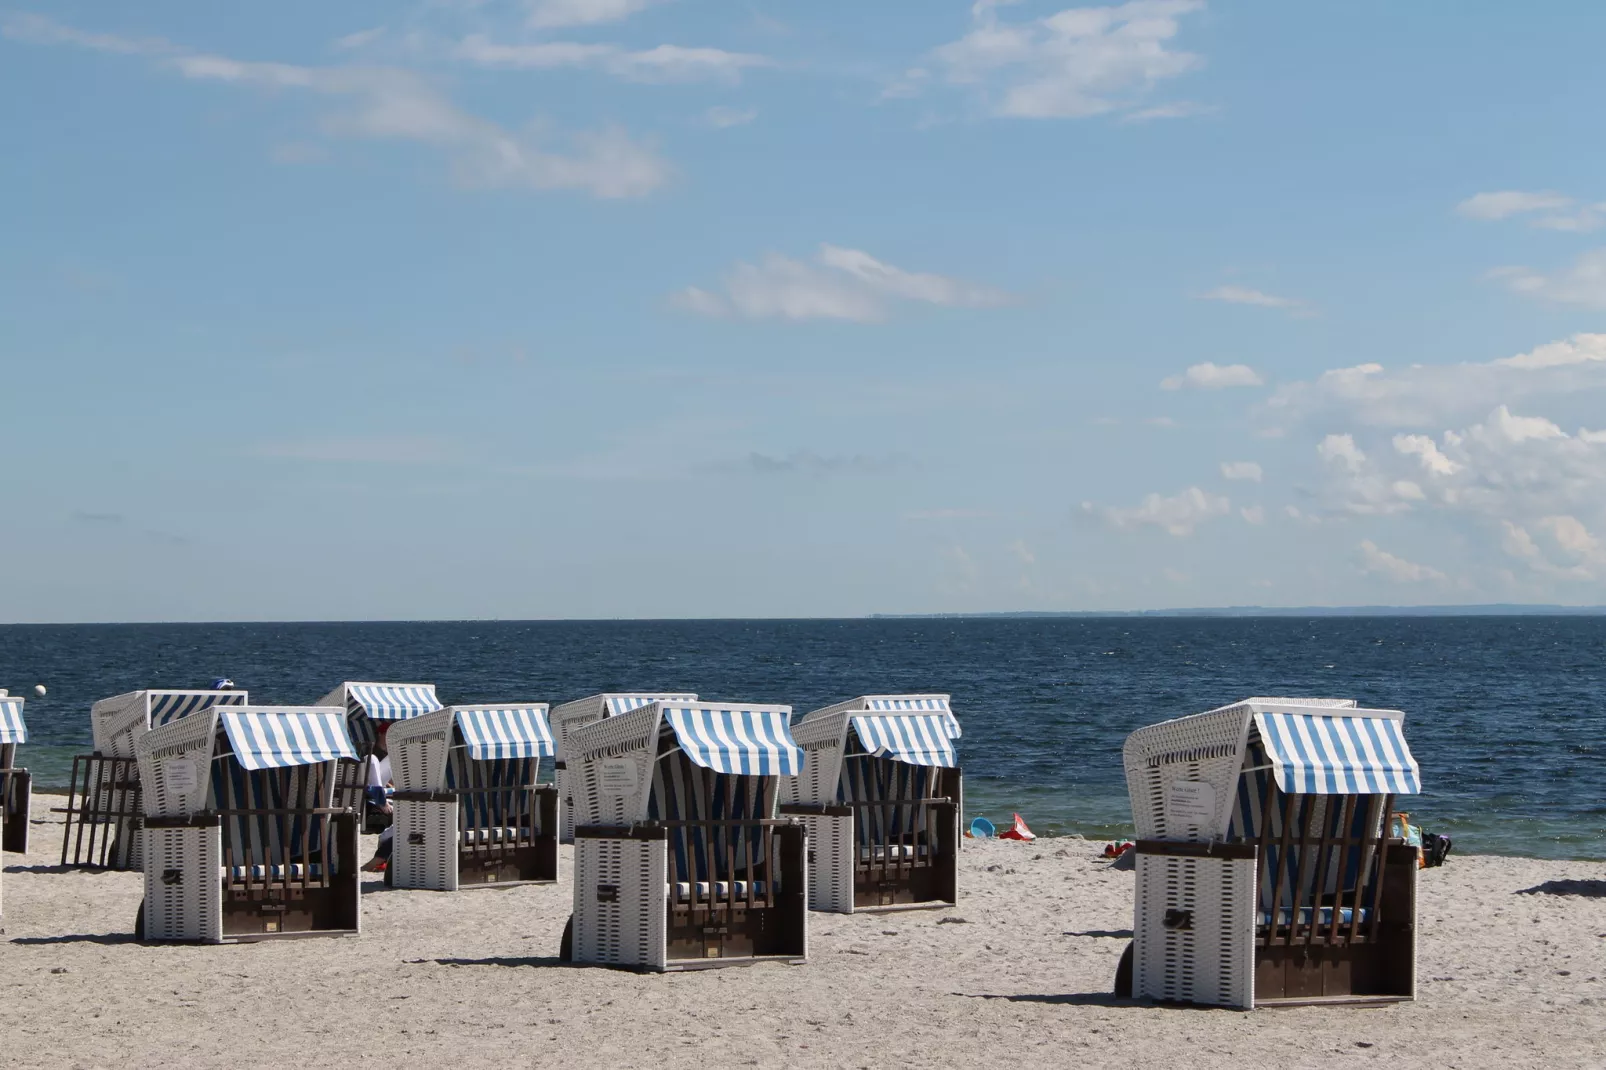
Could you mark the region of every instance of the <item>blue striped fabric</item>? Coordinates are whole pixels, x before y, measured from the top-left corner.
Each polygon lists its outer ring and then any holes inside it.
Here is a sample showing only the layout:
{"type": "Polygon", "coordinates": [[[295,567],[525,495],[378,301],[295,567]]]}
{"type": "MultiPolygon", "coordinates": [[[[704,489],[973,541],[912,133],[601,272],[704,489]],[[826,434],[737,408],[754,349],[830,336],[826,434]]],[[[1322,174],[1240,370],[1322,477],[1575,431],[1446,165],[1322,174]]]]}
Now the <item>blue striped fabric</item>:
{"type": "Polygon", "coordinates": [[[541,757],[549,757],[555,754],[555,742],[546,717],[547,703],[493,708],[477,707],[455,707],[455,718],[470,757],[477,760],[541,757]]]}
{"type": "Polygon", "coordinates": [[[1348,711],[1336,710],[1330,713],[1256,712],[1255,721],[1275,771],[1278,785],[1284,792],[1308,794],[1412,794],[1420,792],[1419,768],[1403,737],[1400,720],[1389,717],[1345,715],[1348,711]]]}
{"type": "Polygon", "coordinates": [[[603,695],[606,707],[605,716],[619,716],[657,701],[683,703],[696,702],[697,695],[686,693],[667,693],[659,694],[637,693],[603,695]]]}
{"type": "Polygon", "coordinates": [[[348,686],[349,701],[354,707],[353,712],[362,712],[372,719],[394,721],[405,720],[441,709],[443,705],[438,701],[433,684],[415,684],[355,683],[348,686]]]}
{"type": "Polygon", "coordinates": [[[24,699],[17,697],[0,697],[0,744],[20,744],[27,742],[27,730],[23,715],[24,699]]]}
{"type": "Polygon", "coordinates": [[[797,776],[802,770],[803,754],[792,738],[788,726],[791,712],[789,707],[770,707],[757,709],[665,707],[664,716],[675,732],[682,750],[697,764],[721,773],[766,776],[797,776]]]}
{"type": "Polygon", "coordinates": [[[867,753],[913,765],[951,768],[957,764],[952,714],[945,713],[903,714],[884,716],[862,714],[851,717],[852,726],[867,753]]]}
{"type": "Polygon", "coordinates": [[[237,711],[219,711],[220,719],[230,741],[236,759],[245,770],[295,767],[341,758],[355,760],[357,755],[346,731],[344,715],[337,710],[318,708],[247,708],[237,711]]]}
{"type": "Polygon", "coordinates": [[[926,711],[941,712],[945,718],[945,728],[951,739],[961,738],[961,730],[958,720],[952,713],[948,696],[941,695],[889,695],[885,696],[866,696],[863,701],[865,711],[926,711]]]}
{"type": "Polygon", "coordinates": [[[176,691],[152,690],[147,692],[150,727],[155,728],[216,705],[247,705],[249,693],[242,691],[176,691]]]}

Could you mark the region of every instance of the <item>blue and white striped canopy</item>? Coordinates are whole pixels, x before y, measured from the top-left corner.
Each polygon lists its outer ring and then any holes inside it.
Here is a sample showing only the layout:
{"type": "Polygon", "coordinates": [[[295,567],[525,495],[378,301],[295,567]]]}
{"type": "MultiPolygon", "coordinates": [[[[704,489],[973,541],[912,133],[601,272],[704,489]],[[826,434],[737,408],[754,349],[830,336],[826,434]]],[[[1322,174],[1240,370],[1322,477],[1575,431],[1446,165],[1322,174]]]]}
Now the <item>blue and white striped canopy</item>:
{"type": "Polygon", "coordinates": [[[24,699],[17,697],[0,697],[0,744],[19,744],[27,742],[27,729],[23,717],[24,699]]]}
{"type": "Polygon", "coordinates": [[[547,705],[543,703],[492,708],[486,707],[454,708],[456,722],[462,733],[469,756],[477,760],[541,757],[553,756],[557,748],[546,717],[547,705]]]}
{"type": "Polygon", "coordinates": [[[664,707],[664,716],[675,732],[682,750],[697,764],[723,774],[797,776],[802,770],[803,753],[793,740],[789,731],[790,707],[746,709],[664,707]]]}
{"type": "Polygon", "coordinates": [[[945,729],[950,737],[956,739],[961,737],[961,729],[957,718],[953,716],[948,697],[944,695],[888,695],[884,696],[867,696],[863,699],[864,709],[871,711],[939,711],[946,715],[945,729]]]}
{"type": "Polygon", "coordinates": [[[348,689],[349,701],[372,720],[394,721],[405,720],[441,709],[442,705],[437,698],[433,684],[352,683],[348,689]]]}
{"type": "Polygon", "coordinates": [[[219,710],[219,716],[237,760],[247,770],[290,767],[313,764],[339,758],[355,760],[357,755],[346,730],[345,714],[340,710],[316,707],[286,708],[249,707],[241,710],[219,710]]]}
{"type": "Polygon", "coordinates": [[[150,728],[158,727],[215,705],[247,705],[249,693],[242,691],[180,691],[150,690],[146,692],[149,705],[150,728]]]}
{"type": "Polygon", "coordinates": [[[950,713],[938,713],[852,716],[851,724],[865,750],[872,754],[913,765],[952,768],[958,763],[953,739],[957,736],[957,725],[950,713]]]}
{"type": "Polygon", "coordinates": [[[684,703],[696,701],[696,694],[674,693],[651,694],[645,693],[605,694],[606,716],[618,716],[658,701],[684,703]]]}
{"type": "Polygon", "coordinates": [[[1324,794],[1414,794],[1420,792],[1420,770],[1405,741],[1400,719],[1375,715],[1354,715],[1351,711],[1335,710],[1328,712],[1255,712],[1255,720],[1262,743],[1273,765],[1278,786],[1285,793],[1324,794]]]}

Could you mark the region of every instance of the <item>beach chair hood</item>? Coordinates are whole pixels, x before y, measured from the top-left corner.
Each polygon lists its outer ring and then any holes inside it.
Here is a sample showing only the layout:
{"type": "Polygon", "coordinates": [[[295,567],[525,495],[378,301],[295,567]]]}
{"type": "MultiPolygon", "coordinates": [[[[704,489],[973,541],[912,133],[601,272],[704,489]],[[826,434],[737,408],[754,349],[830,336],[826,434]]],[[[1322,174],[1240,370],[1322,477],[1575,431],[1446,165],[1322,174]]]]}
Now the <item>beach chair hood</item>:
{"type": "Polygon", "coordinates": [[[27,742],[27,729],[23,714],[25,700],[20,697],[5,696],[0,698],[0,744],[22,744],[27,742]]]}
{"type": "Polygon", "coordinates": [[[783,706],[665,705],[663,709],[664,720],[672,727],[681,748],[694,763],[721,773],[764,776],[796,776],[802,769],[803,753],[792,739],[789,727],[790,707],[783,706]]]}

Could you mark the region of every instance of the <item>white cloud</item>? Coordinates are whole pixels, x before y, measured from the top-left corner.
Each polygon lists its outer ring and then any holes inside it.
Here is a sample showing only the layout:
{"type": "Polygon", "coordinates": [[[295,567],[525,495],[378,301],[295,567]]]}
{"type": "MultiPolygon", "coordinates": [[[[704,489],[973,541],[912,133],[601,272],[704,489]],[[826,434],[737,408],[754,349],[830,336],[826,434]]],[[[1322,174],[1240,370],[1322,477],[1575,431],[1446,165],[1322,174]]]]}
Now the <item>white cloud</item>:
{"type": "Polygon", "coordinates": [[[583,68],[598,69],[625,80],[652,84],[703,81],[737,82],[744,70],[773,65],[767,57],[706,47],[686,47],[665,44],[646,50],[630,51],[611,44],[547,41],[519,44],[498,44],[482,35],[472,35],[459,42],[452,54],[457,58],[479,66],[491,68],[536,69],[583,68]]]}
{"type": "Polygon", "coordinates": [[[528,25],[541,29],[593,25],[621,21],[663,0],[532,0],[528,5],[528,25]]]}
{"type": "Polygon", "coordinates": [[[1175,495],[1167,498],[1155,492],[1145,496],[1138,506],[1128,508],[1082,503],[1082,512],[1098,517],[1112,527],[1122,530],[1131,530],[1147,526],[1159,527],[1175,537],[1189,536],[1198,525],[1214,518],[1226,515],[1230,510],[1230,500],[1223,496],[1211,494],[1196,487],[1190,487],[1175,495]]]}
{"type": "Polygon", "coordinates": [[[1251,525],[1260,525],[1264,524],[1266,517],[1264,506],[1259,505],[1242,507],[1239,511],[1242,518],[1251,525]]]}
{"type": "Polygon", "coordinates": [[[1261,482],[1263,477],[1262,467],[1256,462],[1246,461],[1237,462],[1221,462],[1220,469],[1222,475],[1226,480],[1261,482]]]}
{"type": "MultiPolygon", "coordinates": [[[[974,88],[986,109],[994,115],[1030,118],[1076,118],[1119,112],[1139,116],[1144,99],[1156,85],[1202,66],[1199,56],[1169,47],[1180,30],[1179,17],[1202,8],[1202,0],[1137,0],[1117,6],[1068,8],[1045,17],[1014,22],[1000,21],[997,2],[978,2],[972,7],[972,30],[961,39],[936,49],[933,56],[949,83],[974,88]]],[[[897,88],[903,96],[918,93],[925,79],[906,76],[897,88]]],[[[1162,118],[1162,109],[1182,107],[1174,104],[1148,108],[1150,118],[1162,118]]]]}
{"type": "Polygon", "coordinates": [[[1456,211],[1466,217],[1486,221],[1502,220],[1519,215],[1530,216],[1530,226],[1541,229],[1580,233],[1594,230],[1606,223],[1606,203],[1582,204],[1571,197],[1551,191],[1530,192],[1514,191],[1501,191],[1474,195],[1457,205],[1456,211]]]}
{"type": "MultiPolygon", "coordinates": [[[[401,68],[356,66],[313,67],[271,62],[242,61],[222,56],[186,51],[171,45],[92,35],[33,18],[24,24],[24,40],[77,45],[103,51],[157,55],[160,63],[188,79],[316,94],[344,105],[324,119],[323,131],[333,136],[410,141],[430,145],[448,153],[455,179],[464,186],[584,191],[602,198],[642,196],[664,183],[669,169],[654,150],[615,128],[574,134],[564,150],[552,149],[532,131],[515,132],[459,108],[418,73],[401,68]]],[[[14,35],[14,21],[2,24],[7,35],[14,35]]]]}
{"type": "Polygon", "coordinates": [[[1558,515],[1542,518],[1539,522],[1541,527],[1547,530],[1560,548],[1572,556],[1582,558],[1593,558],[1600,554],[1602,547],[1600,541],[1590,533],[1581,521],[1571,515],[1558,515]]]}
{"type": "Polygon", "coordinates": [[[1434,475],[1453,475],[1460,467],[1443,453],[1430,436],[1398,434],[1393,437],[1392,443],[1397,452],[1403,455],[1418,457],[1423,468],[1434,475]]]}
{"type": "Polygon", "coordinates": [[[1541,345],[1526,353],[1492,361],[1492,365],[1532,370],[1538,370],[1599,362],[1606,363],[1606,333],[1578,333],[1567,339],[1541,345]]]}
{"type": "Polygon", "coordinates": [[[725,277],[723,295],[692,286],[672,296],[672,303],[685,310],[710,316],[731,316],[750,319],[775,318],[798,320],[822,318],[867,322],[885,319],[894,305],[901,302],[951,307],[988,308],[1009,302],[1010,296],[994,289],[935,274],[909,272],[879,260],[862,251],[823,244],[811,263],[772,253],[756,264],[740,263],[725,277]]]}
{"type": "Polygon", "coordinates": [[[748,124],[758,117],[758,108],[740,109],[728,106],[713,106],[704,113],[704,122],[717,129],[723,129],[748,124]]]}
{"type": "Polygon", "coordinates": [[[1191,389],[1218,389],[1234,387],[1251,387],[1263,385],[1261,375],[1247,365],[1239,364],[1220,366],[1210,361],[1190,366],[1184,373],[1167,377],[1161,381],[1161,387],[1166,390],[1191,389]]]}
{"type": "Polygon", "coordinates": [[[1328,434],[1317,446],[1317,453],[1324,461],[1340,465],[1353,474],[1360,471],[1366,459],[1366,455],[1356,444],[1351,434],[1328,434]]]}
{"type": "Polygon", "coordinates": [[[1502,220],[1512,216],[1542,211],[1566,208],[1573,203],[1573,198],[1551,191],[1530,192],[1514,191],[1500,191],[1475,194],[1456,205],[1457,213],[1469,218],[1485,221],[1502,220]]]}
{"type": "Polygon", "coordinates": [[[1215,106],[1189,101],[1176,101],[1127,112],[1121,122],[1138,123],[1164,119],[1176,119],[1215,114],[1218,110],[1215,106]]]}
{"type": "Polygon", "coordinates": [[[1370,540],[1364,540],[1358,546],[1359,560],[1362,571],[1401,583],[1418,583],[1428,581],[1444,582],[1447,578],[1443,572],[1428,566],[1411,562],[1382,550],[1370,540]]]}
{"type": "Polygon", "coordinates": [[[1035,553],[1023,540],[1017,539],[1007,547],[1011,554],[1023,565],[1032,565],[1036,563],[1035,553]]]}
{"type": "Polygon", "coordinates": [[[1526,267],[1502,267],[1489,272],[1489,277],[1501,281],[1514,292],[1560,304],[1573,304],[1596,308],[1606,308],[1606,249],[1595,249],[1579,255],[1571,267],[1552,275],[1545,275],[1526,267]]]}
{"type": "Polygon", "coordinates": [[[1278,296],[1249,288],[1231,285],[1216,288],[1200,295],[1200,299],[1300,312],[1309,311],[1306,303],[1297,299],[1278,296]]]}

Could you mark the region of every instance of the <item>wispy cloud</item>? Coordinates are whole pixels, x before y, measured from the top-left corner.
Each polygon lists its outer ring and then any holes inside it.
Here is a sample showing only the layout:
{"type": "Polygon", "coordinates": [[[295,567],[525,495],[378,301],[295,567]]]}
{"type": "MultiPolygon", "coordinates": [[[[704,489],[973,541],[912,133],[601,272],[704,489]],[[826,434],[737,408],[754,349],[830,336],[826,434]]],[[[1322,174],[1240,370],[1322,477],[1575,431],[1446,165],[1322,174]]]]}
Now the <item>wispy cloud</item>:
{"type": "Polygon", "coordinates": [[[1083,502],[1081,506],[1083,513],[1099,519],[1109,526],[1121,530],[1132,530],[1148,526],[1157,527],[1176,537],[1190,536],[1198,525],[1230,513],[1230,500],[1224,496],[1211,494],[1197,487],[1190,487],[1175,495],[1166,497],[1156,493],[1149,494],[1135,507],[1119,507],[1083,502]]]}
{"type": "Polygon", "coordinates": [[[1283,310],[1298,314],[1309,314],[1311,310],[1309,305],[1302,300],[1274,295],[1255,289],[1232,285],[1218,287],[1199,295],[1200,299],[1236,304],[1283,310]]]}
{"type": "MultiPolygon", "coordinates": [[[[1200,56],[1171,47],[1180,30],[1179,17],[1203,8],[1202,0],[1143,0],[1107,7],[1071,7],[1037,19],[1006,21],[998,13],[1013,0],[979,0],[972,6],[972,27],[965,36],[934,51],[931,58],[949,83],[971,89],[991,114],[1027,118],[1077,118],[1123,112],[1135,119],[1174,118],[1196,113],[1197,104],[1144,105],[1156,85],[1202,67],[1200,56]]],[[[923,66],[909,72],[897,83],[895,95],[916,96],[932,80],[923,66]]]]}
{"type": "Polygon", "coordinates": [[[883,320],[897,304],[919,304],[949,307],[985,308],[1009,303],[1010,296],[998,290],[942,275],[906,271],[877,259],[863,251],[823,244],[812,262],[805,262],[772,252],[756,264],[738,263],[723,281],[723,294],[692,286],[672,296],[672,303],[684,310],[708,316],[754,319],[775,318],[795,320],[834,319],[864,322],[883,320]]]}
{"type": "Polygon", "coordinates": [[[1443,572],[1429,566],[1411,562],[1381,549],[1370,540],[1363,540],[1357,548],[1358,563],[1364,573],[1380,576],[1397,583],[1419,583],[1431,581],[1444,582],[1447,578],[1443,572]]]}
{"type": "Polygon", "coordinates": [[[707,47],[687,47],[665,44],[644,50],[628,50],[612,44],[547,41],[518,44],[500,44],[480,34],[464,38],[452,51],[455,58],[487,68],[537,69],[587,68],[600,70],[626,80],[651,84],[713,80],[735,84],[744,70],[774,65],[767,57],[707,47]]]}
{"type": "Polygon", "coordinates": [[[1263,477],[1262,466],[1255,461],[1221,462],[1220,469],[1223,478],[1232,481],[1242,481],[1261,482],[1263,477]]]}
{"type": "Polygon", "coordinates": [[[1511,266],[1494,269],[1487,276],[1501,282],[1516,293],[1560,304],[1569,304],[1595,308],[1606,308],[1606,247],[1582,253],[1567,269],[1547,275],[1527,267],[1511,266]]]}
{"type": "Polygon", "coordinates": [[[432,146],[447,152],[455,179],[463,186],[583,191],[602,198],[636,197],[652,191],[668,180],[669,168],[654,150],[616,128],[573,134],[564,148],[553,149],[530,130],[515,132],[459,108],[417,72],[397,67],[355,66],[318,67],[242,60],[189,50],[164,41],[88,33],[33,15],[5,17],[0,29],[6,36],[32,43],[70,45],[99,51],[150,56],[161,66],[191,80],[313,94],[344,104],[324,119],[323,132],[329,136],[409,141],[432,146]]]}
{"type": "Polygon", "coordinates": [[[544,29],[594,25],[621,21],[664,0],[529,0],[527,22],[532,28],[544,29]]]}
{"type": "Polygon", "coordinates": [[[752,123],[758,116],[758,108],[737,108],[729,106],[715,106],[709,108],[703,115],[704,123],[717,129],[723,129],[752,123]]]}
{"type": "Polygon", "coordinates": [[[908,467],[909,459],[900,455],[874,456],[861,454],[845,455],[824,455],[808,450],[798,450],[782,457],[758,452],[749,453],[742,466],[745,470],[762,475],[819,477],[842,474],[879,474],[908,467]]]}
{"type": "Polygon", "coordinates": [[[1576,232],[1588,232],[1606,224],[1606,202],[1587,203],[1553,191],[1498,191],[1475,194],[1456,205],[1456,212],[1464,217],[1482,221],[1499,221],[1521,216],[1527,218],[1530,226],[1541,229],[1576,232]]]}
{"type": "Polygon", "coordinates": [[[1240,387],[1254,387],[1263,385],[1263,379],[1254,369],[1244,364],[1218,365],[1212,362],[1203,362],[1189,367],[1182,373],[1164,378],[1160,384],[1162,389],[1171,390],[1192,389],[1211,390],[1240,387]]]}

